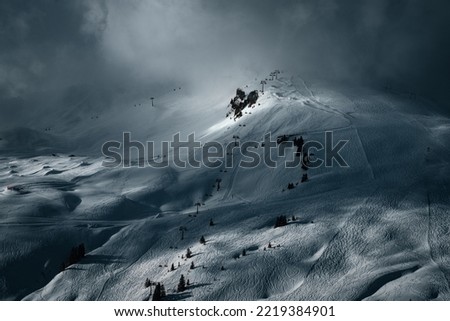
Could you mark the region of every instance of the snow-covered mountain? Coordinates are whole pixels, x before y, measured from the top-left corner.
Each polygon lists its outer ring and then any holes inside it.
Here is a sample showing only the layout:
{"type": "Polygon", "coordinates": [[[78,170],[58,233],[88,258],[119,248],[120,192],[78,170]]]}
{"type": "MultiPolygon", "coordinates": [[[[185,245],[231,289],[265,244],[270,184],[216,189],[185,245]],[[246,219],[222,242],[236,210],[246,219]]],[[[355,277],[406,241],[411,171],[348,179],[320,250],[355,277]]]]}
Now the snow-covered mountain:
{"type": "MultiPolygon", "coordinates": [[[[44,121],[37,119],[23,128],[1,132],[0,201],[0,298],[35,300],[148,300],[150,288],[144,287],[145,279],[165,284],[169,300],[406,300],[450,299],[450,203],[448,186],[450,182],[449,118],[433,112],[433,102],[393,90],[360,88],[284,76],[269,82],[254,107],[245,109],[242,117],[235,121],[226,117],[226,106],[234,91],[194,96],[184,94],[181,87],[157,97],[152,108],[150,97],[125,99],[101,114],[89,114],[88,97],[77,97],[73,107],[44,121]],[[234,142],[233,136],[239,136],[240,141],[262,141],[264,134],[302,136],[306,140],[324,142],[325,131],[333,131],[334,141],[349,140],[341,152],[349,167],[323,166],[307,169],[309,181],[302,183],[303,168],[269,167],[263,164],[250,168],[239,167],[201,168],[103,167],[99,149],[105,141],[121,138],[125,131],[130,131],[133,140],[161,142],[179,131],[183,140],[192,132],[203,143],[214,141],[221,143],[234,142]],[[69,256],[71,248],[82,243],[86,246],[86,256],[61,272],[61,265],[69,256]],[[182,273],[191,284],[185,292],[177,293],[176,288],[182,273]],[[274,228],[276,217],[288,217],[287,225],[274,228]],[[185,258],[188,247],[194,256],[185,258]],[[201,236],[205,236],[206,244],[199,243],[201,236]],[[286,189],[289,183],[294,183],[294,189],[286,189]],[[196,202],[201,205],[196,215],[196,202]],[[221,179],[219,191],[216,180],[221,179]]],[[[273,155],[280,164],[294,155],[295,147],[287,148],[285,156],[273,155]]],[[[247,91],[260,88],[258,80],[239,85],[247,91]]],[[[263,149],[260,145],[253,150],[263,159],[263,149]]],[[[234,155],[236,163],[244,156],[234,155]]]]}

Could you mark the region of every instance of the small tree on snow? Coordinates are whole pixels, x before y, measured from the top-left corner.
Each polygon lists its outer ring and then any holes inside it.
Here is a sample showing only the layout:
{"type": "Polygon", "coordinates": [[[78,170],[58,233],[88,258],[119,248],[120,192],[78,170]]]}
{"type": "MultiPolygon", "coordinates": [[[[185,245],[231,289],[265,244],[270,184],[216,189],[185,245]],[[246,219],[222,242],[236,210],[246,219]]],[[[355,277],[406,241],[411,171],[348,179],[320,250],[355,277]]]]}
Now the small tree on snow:
{"type": "Polygon", "coordinates": [[[203,235],[200,239],[200,243],[204,245],[205,243],[206,245],[206,241],[203,235]]]}
{"type": "Polygon", "coordinates": [[[152,301],[160,301],[161,299],[161,285],[162,284],[158,283],[155,288],[155,290],[152,297],[152,301]]]}
{"type": "Polygon", "coordinates": [[[192,252],[189,247],[186,252],[186,258],[191,258],[192,256],[192,252]]]}
{"type": "Polygon", "coordinates": [[[281,215],[276,218],[275,228],[285,226],[287,225],[287,217],[285,215],[281,215]]]}
{"type": "Polygon", "coordinates": [[[186,285],[184,275],[181,275],[177,288],[177,292],[182,292],[186,290],[186,285]]]}

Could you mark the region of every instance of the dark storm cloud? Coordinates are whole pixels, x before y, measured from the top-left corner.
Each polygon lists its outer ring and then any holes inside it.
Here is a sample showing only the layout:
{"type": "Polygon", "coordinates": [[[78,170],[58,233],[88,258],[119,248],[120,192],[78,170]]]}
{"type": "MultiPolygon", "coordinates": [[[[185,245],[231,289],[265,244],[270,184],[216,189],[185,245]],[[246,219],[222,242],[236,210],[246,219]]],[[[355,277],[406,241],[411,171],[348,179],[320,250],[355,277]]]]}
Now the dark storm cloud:
{"type": "Polygon", "coordinates": [[[282,68],[315,76],[351,80],[368,83],[394,83],[442,102],[446,102],[450,72],[450,20],[448,16],[450,5],[445,1],[398,0],[367,0],[359,1],[333,0],[277,1],[273,0],[223,1],[213,0],[197,1],[168,0],[128,1],[68,1],[46,0],[33,1],[15,0],[0,2],[0,95],[3,120],[30,107],[29,95],[36,95],[38,103],[33,106],[70,104],[71,97],[85,91],[97,92],[96,99],[91,106],[105,109],[116,94],[130,90],[141,92],[152,90],[156,91],[168,84],[182,83],[192,87],[217,86],[226,81],[238,83],[241,78],[264,75],[273,68],[282,68]]]}
{"type": "Polygon", "coordinates": [[[69,1],[20,1],[1,1],[0,6],[0,66],[1,70],[0,83],[3,94],[14,96],[41,89],[43,85],[50,86],[54,85],[69,84],[80,80],[79,71],[88,69],[90,60],[95,57],[95,39],[82,32],[84,13],[83,4],[69,1]]]}
{"type": "MultiPolygon", "coordinates": [[[[299,64],[308,63],[312,72],[340,77],[352,78],[364,81],[393,82],[400,86],[440,99],[445,98],[448,92],[448,85],[450,66],[449,56],[450,52],[450,21],[449,17],[450,5],[444,1],[424,1],[414,0],[392,1],[387,0],[377,1],[326,1],[328,7],[322,5],[321,1],[309,2],[303,8],[299,6],[301,16],[306,15],[303,25],[287,36],[293,46],[287,46],[289,52],[299,51],[299,64]]],[[[294,29],[298,26],[294,12],[289,23],[294,29]]]]}

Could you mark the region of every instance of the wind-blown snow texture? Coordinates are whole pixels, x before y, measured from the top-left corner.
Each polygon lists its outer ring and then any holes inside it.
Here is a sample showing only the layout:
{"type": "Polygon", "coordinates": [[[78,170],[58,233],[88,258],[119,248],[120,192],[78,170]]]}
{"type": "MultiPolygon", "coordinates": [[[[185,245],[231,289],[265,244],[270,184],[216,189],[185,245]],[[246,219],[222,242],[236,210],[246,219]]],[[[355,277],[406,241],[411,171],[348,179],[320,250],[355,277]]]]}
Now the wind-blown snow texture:
{"type": "MultiPolygon", "coordinates": [[[[398,92],[339,86],[285,75],[278,80],[270,81],[258,103],[235,122],[225,118],[225,107],[233,92],[224,90],[223,97],[188,97],[178,88],[156,100],[153,108],[148,98],[133,99],[112,108],[113,112],[90,116],[85,112],[84,97],[77,97],[76,108],[63,114],[30,127],[1,132],[0,187],[0,298],[35,300],[143,300],[149,298],[149,289],[144,287],[145,278],[165,284],[169,300],[449,300],[450,258],[449,142],[450,119],[431,113],[431,102],[398,92]],[[342,153],[350,167],[323,167],[308,170],[310,180],[284,192],[288,183],[301,181],[302,169],[271,168],[261,165],[252,169],[202,169],[104,168],[99,154],[101,144],[110,139],[119,139],[124,131],[131,131],[132,139],[161,141],[180,131],[182,138],[193,131],[202,141],[230,142],[238,134],[242,140],[261,140],[264,133],[303,135],[304,139],[322,141],[326,130],[333,130],[335,140],[349,139],[342,153]],[[61,263],[68,258],[71,247],[85,242],[87,254],[81,261],[60,272],[61,263]],[[174,292],[182,273],[192,285],[183,293],[174,292]],[[283,227],[273,228],[278,215],[298,218],[283,227]],[[218,177],[222,180],[219,192],[211,187],[218,177]],[[182,259],[188,247],[195,254],[189,259],[182,259]],[[204,202],[196,216],[194,203],[204,202]],[[198,243],[203,234],[207,245],[198,243]],[[182,241],[180,229],[186,227],[182,241]],[[192,260],[197,268],[190,270],[192,260]],[[169,271],[173,262],[176,271],[169,271]],[[240,256],[244,248],[247,256],[240,256]]],[[[260,88],[258,82],[248,82],[248,89],[260,88]]]]}

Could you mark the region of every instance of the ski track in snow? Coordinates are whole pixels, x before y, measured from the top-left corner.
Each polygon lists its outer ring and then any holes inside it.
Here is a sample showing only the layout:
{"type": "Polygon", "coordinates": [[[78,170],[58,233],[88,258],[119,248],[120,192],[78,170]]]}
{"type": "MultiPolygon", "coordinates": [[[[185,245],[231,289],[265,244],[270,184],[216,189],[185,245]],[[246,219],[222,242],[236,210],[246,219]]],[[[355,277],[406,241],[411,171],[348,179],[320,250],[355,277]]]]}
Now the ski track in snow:
{"type": "Polygon", "coordinates": [[[428,231],[429,231],[427,240],[429,245],[431,259],[439,269],[446,281],[446,285],[445,286],[448,292],[450,285],[450,262],[448,253],[441,251],[449,248],[448,242],[450,238],[448,237],[450,220],[448,213],[449,196],[449,192],[447,188],[447,183],[442,181],[438,188],[435,186],[431,187],[427,192],[428,212],[429,222],[428,231]],[[434,196],[435,202],[430,201],[434,196]],[[440,242],[444,242],[445,246],[440,242]]]}
{"type": "Polygon", "coordinates": [[[437,259],[435,257],[434,251],[435,251],[432,247],[430,239],[431,238],[430,234],[432,233],[432,225],[431,208],[430,195],[428,190],[427,192],[427,200],[428,204],[427,208],[428,212],[428,226],[427,241],[430,254],[430,258],[433,263],[439,270],[443,277],[446,281],[447,282],[446,287],[448,292],[449,288],[449,278],[441,267],[439,263],[437,263],[437,259]]]}
{"type": "Polygon", "coordinates": [[[227,189],[222,199],[222,201],[224,201],[228,199],[233,189],[234,182],[235,180],[240,167],[238,163],[240,162],[238,161],[237,160],[237,164],[235,164],[230,177],[228,180],[227,189]]]}
{"type": "Polygon", "coordinates": [[[339,115],[343,117],[348,121],[350,127],[352,125],[352,121],[355,117],[352,116],[328,105],[320,102],[316,97],[304,80],[301,77],[300,79],[303,85],[309,94],[310,96],[309,98],[316,103],[326,108],[324,109],[319,109],[321,110],[331,112],[337,115],[339,115]]]}

